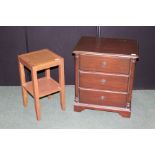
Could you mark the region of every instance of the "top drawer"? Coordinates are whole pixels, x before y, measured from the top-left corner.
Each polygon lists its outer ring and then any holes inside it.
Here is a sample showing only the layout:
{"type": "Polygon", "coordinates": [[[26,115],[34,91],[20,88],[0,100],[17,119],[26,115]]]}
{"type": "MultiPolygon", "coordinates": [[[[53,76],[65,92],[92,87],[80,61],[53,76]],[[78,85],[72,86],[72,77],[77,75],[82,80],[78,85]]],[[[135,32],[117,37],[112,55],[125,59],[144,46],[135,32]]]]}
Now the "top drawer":
{"type": "Polygon", "coordinates": [[[129,58],[113,57],[108,57],[92,55],[80,55],[80,70],[89,71],[103,72],[108,73],[114,73],[125,74],[129,74],[130,59],[129,58]]]}

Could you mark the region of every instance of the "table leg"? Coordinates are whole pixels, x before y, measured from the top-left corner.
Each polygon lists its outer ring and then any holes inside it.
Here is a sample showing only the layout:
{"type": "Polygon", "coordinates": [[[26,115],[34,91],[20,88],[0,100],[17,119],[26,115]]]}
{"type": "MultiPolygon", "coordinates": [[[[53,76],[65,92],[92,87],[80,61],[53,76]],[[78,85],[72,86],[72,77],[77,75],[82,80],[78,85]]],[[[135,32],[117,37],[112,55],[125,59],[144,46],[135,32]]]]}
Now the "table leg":
{"type": "Polygon", "coordinates": [[[33,90],[35,104],[35,108],[37,120],[40,120],[41,118],[40,106],[39,97],[39,91],[38,84],[37,73],[38,72],[33,69],[32,70],[32,76],[33,90]]]}
{"type": "Polygon", "coordinates": [[[46,69],[45,72],[45,76],[49,79],[51,77],[50,74],[50,69],[46,69]]]}
{"type": "Polygon", "coordinates": [[[59,66],[59,82],[61,89],[60,93],[60,97],[61,109],[64,110],[65,110],[65,84],[64,69],[64,59],[62,59],[61,64],[59,66]]]}
{"type": "MultiPolygon", "coordinates": [[[[45,75],[49,80],[51,78],[50,69],[46,69],[45,71],[45,75]]],[[[51,99],[51,95],[48,95],[48,99],[51,99]]]]}
{"type": "Polygon", "coordinates": [[[25,108],[28,104],[28,93],[23,86],[26,82],[25,73],[24,66],[20,61],[19,63],[19,68],[20,78],[22,91],[23,103],[23,104],[25,108]]]}

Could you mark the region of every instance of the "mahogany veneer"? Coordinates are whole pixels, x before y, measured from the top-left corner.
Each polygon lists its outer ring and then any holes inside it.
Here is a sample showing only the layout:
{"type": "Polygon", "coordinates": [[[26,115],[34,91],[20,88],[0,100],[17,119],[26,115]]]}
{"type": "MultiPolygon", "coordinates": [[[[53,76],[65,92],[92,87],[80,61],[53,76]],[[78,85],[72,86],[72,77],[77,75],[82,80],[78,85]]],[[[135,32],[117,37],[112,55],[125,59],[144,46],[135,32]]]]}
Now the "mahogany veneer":
{"type": "Polygon", "coordinates": [[[128,80],[129,80],[128,76],[119,76],[108,74],[93,72],[86,72],[80,71],[79,76],[80,74],[79,85],[79,86],[85,88],[89,88],[102,90],[106,89],[104,90],[121,91],[127,91],[128,87],[128,80]]]}
{"type": "Polygon", "coordinates": [[[73,52],[75,55],[75,101],[74,110],[79,112],[85,109],[102,110],[113,112],[116,112],[125,117],[130,117],[131,113],[131,101],[133,85],[135,65],[135,63],[138,58],[138,44],[136,40],[122,39],[105,38],[87,37],[82,37],[79,41],[75,48],[73,52]]]}

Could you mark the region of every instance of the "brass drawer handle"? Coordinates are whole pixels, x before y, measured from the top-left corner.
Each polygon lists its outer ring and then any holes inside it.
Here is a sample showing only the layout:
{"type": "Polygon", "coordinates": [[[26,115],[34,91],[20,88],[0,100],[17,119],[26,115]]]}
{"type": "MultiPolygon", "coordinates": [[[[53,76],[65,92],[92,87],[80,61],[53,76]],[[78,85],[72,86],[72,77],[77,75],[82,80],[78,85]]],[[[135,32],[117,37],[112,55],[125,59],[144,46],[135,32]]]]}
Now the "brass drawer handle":
{"type": "Polygon", "coordinates": [[[101,96],[101,100],[104,100],[106,98],[103,96],[101,96]]]}
{"type": "Polygon", "coordinates": [[[107,65],[107,62],[104,61],[104,63],[103,61],[101,65],[104,69],[107,65]]]}
{"type": "Polygon", "coordinates": [[[104,79],[102,79],[101,82],[101,84],[105,84],[107,81],[104,79]]]}

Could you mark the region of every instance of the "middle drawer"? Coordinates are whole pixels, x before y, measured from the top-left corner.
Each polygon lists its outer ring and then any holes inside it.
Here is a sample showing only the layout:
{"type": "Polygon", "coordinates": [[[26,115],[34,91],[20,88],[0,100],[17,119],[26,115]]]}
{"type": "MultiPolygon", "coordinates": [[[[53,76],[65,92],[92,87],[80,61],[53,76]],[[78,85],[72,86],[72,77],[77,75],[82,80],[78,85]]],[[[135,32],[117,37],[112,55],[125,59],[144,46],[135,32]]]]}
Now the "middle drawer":
{"type": "Polygon", "coordinates": [[[127,92],[128,86],[128,79],[130,79],[126,76],[123,76],[109,75],[97,73],[80,72],[79,75],[80,76],[79,81],[79,86],[85,88],[98,89],[103,90],[120,91],[127,92]]]}

